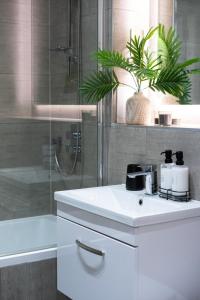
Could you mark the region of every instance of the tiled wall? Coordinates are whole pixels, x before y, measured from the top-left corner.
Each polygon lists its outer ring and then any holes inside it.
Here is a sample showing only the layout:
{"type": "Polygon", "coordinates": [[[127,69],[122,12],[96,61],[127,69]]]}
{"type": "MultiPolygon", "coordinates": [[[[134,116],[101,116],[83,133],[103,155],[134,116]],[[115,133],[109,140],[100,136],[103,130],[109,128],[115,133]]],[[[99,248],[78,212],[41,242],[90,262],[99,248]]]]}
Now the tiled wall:
{"type": "Polygon", "coordinates": [[[189,166],[190,170],[190,184],[192,196],[194,198],[200,200],[200,157],[199,153],[200,143],[200,129],[162,128],[142,127],[122,125],[113,125],[110,131],[109,156],[109,184],[117,184],[125,182],[125,177],[127,164],[133,163],[154,164],[158,164],[158,172],[160,164],[163,160],[160,154],[163,150],[170,149],[174,151],[181,150],[184,152],[184,158],[185,164],[189,166]]]}
{"type": "MultiPolygon", "coordinates": [[[[108,140],[109,147],[108,166],[108,184],[125,182],[125,177],[127,164],[132,163],[154,163],[159,165],[161,162],[160,152],[166,149],[170,148],[174,150],[184,150],[185,162],[190,168],[190,183],[192,195],[195,198],[200,199],[200,162],[199,157],[200,137],[200,133],[199,129],[182,129],[143,127],[120,125],[114,124],[110,129],[108,140]]],[[[129,37],[129,27],[134,24],[133,29],[133,34],[141,24],[138,18],[131,19],[136,11],[138,11],[138,16],[141,15],[139,9],[143,1],[127,1],[113,0],[113,48],[123,52],[125,44],[129,37]],[[126,20],[122,25],[121,19],[126,20]]],[[[167,26],[172,25],[173,13],[173,0],[168,0],[164,1],[160,0],[150,0],[150,25],[154,26],[159,22],[163,23],[167,26]]],[[[191,5],[192,2],[176,0],[181,5],[185,12],[181,18],[181,27],[183,32],[183,36],[190,44],[197,38],[195,30],[191,35],[189,31],[189,26],[183,26],[184,21],[188,21],[188,24],[193,24],[197,30],[198,17],[196,17],[199,12],[195,5],[191,5]]],[[[124,123],[125,111],[125,104],[128,97],[127,91],[118,91],[117,103],[113,118],[114,122],[124,123]]],[[[183,107],[179,115],[191,123],[194,119],[194,114],[196,121],[198,114],[198,107],[184,107],[184,116],[182,113],[183,107]]],[[[192,48],[187,44],[187,51],[198,51],[199,47],[193,46],[192,48]]],[[[192,3],[197,5],[198,0],[193,0],[192,3]]],[[[177,113],[180,111],[179,107],[176,112],[177,113]]],[[[191,53],[197,56],[197,53],[191,53]]]]}
{"type": "Polygon", "coordinates": [[[161,1],[163,0],[158,0],[158,22],[165,25],[165,26],[169,28],[170,27],[173,25],[173,19],[174,9],[173,4],[174,6],[174,2],[173,0],[169,0],[161,1]]]}
{"type": "Polygon", "coordinates": [[[11,1],[1,0],[0,3],[0,117],[22,115],[30,115],[31,109],[31,96],[30,92],[31,78],[31,58],[30,51],[31,38],[30,34],[31,28],[31,0],[15,0],[11,1]]]}
{"type": "MultiPolygon", "coordinates": [[[[43,109],[47,111],[46,120],[36,121],[32,120],[33,106],[43,103],[47,105],[54,96],[53,104],[60,103],[59,95],[63,98],[68,67],[67,54],[50,52],[50,47],[55,48],[57,43],[68,47],[69,0],[56,1],[52,0],[14,0],[10,1],[0,0],[0,131],[1,143],[0,152],[1,156],[0,165],[0,190],[1,194],[0,209],[0,220],[53,213],[53,200],[52,195],[54,190],[73,188],[95,184],[96,180],[96,155],[93,160],[87,158],[84,148],[91,144],[90,138],[94,139],[93,153],[97,152],[96,135],[96,122],[93,128],[86,125],[87,121],[80,125],[84,134],[82,138],[83,147],[73,174],[69,174],[74,162],[74,153],[66,151],[65,147],[67,143],[66,133],[70,131],[71,122],[53,122],[50,129],[49,110],[44,105],[43,109]],[[62,177],[54,168],[51,173],[52,185],[50,187],[50,164],[48,155],[44,156],[43,146],[48,146],[53,137],[59,137],[63,137],[62,154],[62,165],[67,175],[67,179],[62,177]],[[53,25],[51,36],[49,34],[49,25],[53,25]],[[51,58],[55,56],[59,59],[52,61],[51,58]],[[50,62],[54,68],[50,71],[50,62]],[[51,74],[53,81],[49,81],[51,74]],[[95,134],[91,133],[94,128],[95,134]]],[[[82,5],[82,55],[85,73],[89,62],[90,52],[96,50],[97,46],[97,1],[83,0],[82,5]]],[[[77,15],[78,11],[77,5],[79,1],[72,1],[72,9],[77,15]]],[[[72,47],[77,48],[77,34],[73,34],[76,39],[72,41],[72,47]]],[[[75,16],[72,16],[72,31],[75,30],[75,16]]],[[[77,85],[76,92],[73,96],[73,103],[77,103],[77,85]]],[[[94,64],[90,64],[90,69],[94,68],[94,64]]],[[[78,81],[77,71],[75,76],[78,81]]],[[[81,111],[79,114],[81,119],[81,111]]]]}
{"type": "MultiPolygon", "coordinates": [[[[199,32],[200,18],[199,20],[200,2],[197,0],[188,1],[186,0],[176,0],[176,4],[175,25],[177,26],[177,30],[182,41],[182,45],[183,49],[182,54],[182,59],[186,60],[193,57],[200,57],[200,43],[199,32]]],[[[200,100],[199,96],[200,92],[200,81],[199,76],[192,76],[192,104],[200,104],[200,100]]]]}
{"type": "Polygon", "coordinates": [[[92,59],[92,55],[98,48],[98,15],[97,17],[98,9],[98,1],[96,0],[84,0],[82,1],[81,2],[81,25],[80,38],[81,50],[80,54],[81,60],[80,71],[81,69],[81,75],[80,79],[82,79],[86,77],[94,70],[96,70],[96,64],[95,60],[92,59]]]}
{"type": "Polygon", "coordinates": [[[12,119],[0,121],[0,134],[2,142],[0,149],[0,155],[2,159],[0,161],[0,191],[1,195],[0,206],[0,220],[32,216],[51,213],[56,210],[54,208],[53,191],[58,190],[69,189],[93,186],[97,185],[97,129],[96,118],[85,113],[83,122],[76,123],[60,121],[53,121],[51,125],[51,135],[50,132],[49,121],[34,121],[12,119]],[[49,150],[44,150],[44,147],[49,147],[49,143],[58,138],[62,139],[61,151],[57,153],[60,164],[63,171],[63,175],[59,173],[55,163],[54,153],[50,164],[49,150]],[[77,163],[72,173],[72,169],[75,158],[75,154],[72,147],[76,145],[76,140],[72,140],[71,131],[78,129],[81,133],[81,138],[79,143],[81,147],[81,151],[77,157],[77,163]]]}
{"type": "Polygon", "coordinates": [[[50,186],[49,177],[50,169],[43,165],[43,157],[42,146],[48,144],[50,132],[49,129],[49,122],[36,121],[17,119],[5,119],[0,121],[0,135],[1,139],[0,156],[0,192],[1,196],[0,203],[0,220],[31,216],[51,213],[52,209],[52,204],[50,200],[50,186]]]}
{"type": "MultiPolygon", "coordinates": [[[[51,172],[51,199],[54,208],[54,212],[56,212],[56,203],[54,200],[54,191],[72,189],[81,187],[82,164],[81,157],[81,153],[78,153],[77,158],[75,152],[74,154],[73,146],[76,145],[76,141],[72,137],[72,130],[76,131],[80,130],[82,135],[81,126],[80,122],[75,123],[58,121],[54,121],[51,125],[51,140],[57,142],[55,146],[57,158],[60,168],[56,165],[54,155],[52,159],[51,172]],[[60,147],[58,144],[58,139],[61,139],[60,147]],[[75,159],[76,161],[75,167],[74,167],[75,159]]],[[[82,136],[78,144],[82,147],[82,143],[83,137],[82,136]]],[[[80,150],[83,151],[83,149],[80,150]]]]}
{"type": "Polygon", "coordinates": [[[44,169],[43,162],[42,146],[49,142],[50,131],[49,122],[37,121],[31,120],[32,102],[36,96],[32,91],[36,79],[43,87],[43,74],[40,73],[40,66],[45,71],[44,64],[48,65],[45,48],[46,50],[48,46],[48,40],[45,39],[48,28],[48,15],[44,5],[48,0],[38,1],[40,0],[14,0],[10,1],[0,0],[0,136],[1,140],[0,155],[0,190],[1,194],[0,205],[0,220],[31,216],[50,213],[52,210],[50,199],[49,169],[44,169]],[[31,48],[32,40],[38,48],[31,48]]]}
{"type": "Polygon", "coordinates": [[[51,129],[51,140],[56,140],[61,137],[62,141],[62,144],[60,148],[57,145],[57,154],[59,163],[62,170],[58,173],[57,167],[54,162],[52,165],[51,177],[52,191],[52,200],[54,204],[53,197],[53,192],[56,190],[70,189],[88,187],[97,185],[97,130],[96,117],[91,116],[87,113],[83,115],[83,121],[75,123],[68,122],[56,121],[52,122],[51,129]],[[74,151],[73,146],[77,146],[77,141],[72,136],[72,131],[77,132],[77,130],[80,131],[81,136],[79,140],[80,154],[78,151],[77,157],[74,151]],[[74,169],[73,168],[76,159],[76,163],[74,169]]]}
{"type": "Polygon", "coordinates": [[[78,103],[78,86],[79,70],[79,66],[80,48],[79,37],[80,7],[80,1],[78,0],[71,1],[67,0],[50,0],[50,49],[50,74],[51,104],[74,104],[78,103]],[[58,45],[63,47],[70,48],[66,52],[62,52],[54,51],[58,45]]]}
{"type": "Polygon", "coordinates": [[[49,26],[50,22],[49,21],[49,14],[50,0],[33,0],[31,8],[31,30],[30,34],[31,38],[31,61],[32,83],[32,99],[33,103],[38,104],[48,104],[50,99],[49,80],[50,49],[49,26]]]}
{"type": "Polygon", "coordinates": [[[83,135],[82,144],[82,157],[81,155],[82,163],[82,187],[88,187],[97,186],[98,168],[98,159],[97,155],[98,151],[98,147],[100,147],[100,145],[98,145],[98,136],[97,119],[95,116],[91,116],[87,113],[83,114],[82,131],[82,137],[83,135]]]}
{"type": "Polygon", "coordinates": [[[98,41],[97,36],[98,28],[97,17],[98,7],[97,0],[74,0],[70,2],[69,0],[42,0],[44,1],[35,0],[32,6],[32,68],[33,80],[32,84],[33,96],[33,101],[38,104],[79,104],[79,96],[78,89],[80,80],[88,75],[92,70],[96,69],[96,62],[91,60],[91,54],[98,49],[98,41]],[[55,51],[58,46],[67,48],[66,51],[55,51]]]}
{"type": "Polygon", "coordinates": [[[51,259],[42,261],[17,265],[3,268],[0,269],[0,300],[6,300],[10,299],[15,300],[28,300],[26,299],[35,300],[70,300],[70,299],[60,294],[57,290],[56,282],[57,280],[56,263],[56,259],[51,259]]]}

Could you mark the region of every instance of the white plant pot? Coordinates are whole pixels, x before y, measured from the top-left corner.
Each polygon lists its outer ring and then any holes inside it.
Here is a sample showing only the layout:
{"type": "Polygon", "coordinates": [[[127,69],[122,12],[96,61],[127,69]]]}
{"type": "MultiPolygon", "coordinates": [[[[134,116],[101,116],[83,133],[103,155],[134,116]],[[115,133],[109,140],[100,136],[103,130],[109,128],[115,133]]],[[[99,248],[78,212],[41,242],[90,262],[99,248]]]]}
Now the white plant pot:
{"type": "Polygon", "coordinates": [[[140,93],[135,93],[132,97],[127,100],[126,107],[126,122],[127,124],[136,125],[148,125],[151,123],[152,109],[150,101],[147,97],[146,98],[142,92],[138,92],[140,93]]]}

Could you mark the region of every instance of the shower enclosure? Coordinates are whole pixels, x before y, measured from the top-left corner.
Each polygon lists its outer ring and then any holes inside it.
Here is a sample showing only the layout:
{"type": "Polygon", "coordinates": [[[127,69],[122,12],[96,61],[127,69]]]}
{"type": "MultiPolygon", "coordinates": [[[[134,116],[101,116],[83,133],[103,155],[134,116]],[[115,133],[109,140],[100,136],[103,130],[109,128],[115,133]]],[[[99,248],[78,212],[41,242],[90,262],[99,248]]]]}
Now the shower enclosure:
{"type": "Polygon", "coordinates": [[[0,0],[0,132],[1,144],[0,151],[1,155],[0,166],[0,230],[6,234],[6,241],[2,238],[0,244],[0,258],[11,255],[55,247],[56,237],[52,228],[54,221],[52,217],[56,211],[53,196],[55,190],[96,186],[98,182],[98,129],[97,106],[84,104],[79,94],[79,87],[83,78],[91,71],[97,68],[96,63],[91,61],[91,53],[98,49],[98,33],[103,31],[98,27],[100,14],[99,9],[104,1],[92,0],[22,0],[9,1],[0,0]],[[27,243],[27,236],[34,238],[38,236],[39,243],[27,243]],[[46,236],[46,241],[41,236],[46,236]]]}

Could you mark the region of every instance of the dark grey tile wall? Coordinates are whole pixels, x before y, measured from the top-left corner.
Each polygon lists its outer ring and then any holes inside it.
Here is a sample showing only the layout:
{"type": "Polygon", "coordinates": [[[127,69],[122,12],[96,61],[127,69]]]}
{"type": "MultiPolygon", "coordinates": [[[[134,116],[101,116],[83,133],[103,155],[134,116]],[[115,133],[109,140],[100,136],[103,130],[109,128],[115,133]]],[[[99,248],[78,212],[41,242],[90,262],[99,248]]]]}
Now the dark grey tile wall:
{"type": "Polygon", "coordinates": [[[82,45],[81,52],[81,77],[84,78],[86,77],[93,71],[97,68],[95,60],[92,59],[92,55],[98,48],[98,16],[97,18],[98,12],[98,1],[96,0],[84,0],[82,1],[81,10],[81,47],[82,45]]]}
{"type": "Polygon", "coordinates": [[[49,82],[50,84],[49,76],[50,54],[49,22],[49,16],[50,0],[32,0],[31,11],[32,18],[31,25],[31,48],[29,51],[31,52],[32,86],[32,99],[35,104],[49,104],[50,99],[50,95],[49,82]]]}
{"type": "Polygon", "coordinates": [[[31,106],[31,100],[29,87],[30,87],[31,76],[30,65],[31,58],[29,49],[30,45],[30,31],[29,33],[31,16],[30,7],[30,0],[24,1],[20,0],[10,1],[2,0],[0,3],[0,37],[1,35],[0,44],[0,106],[1,104],[0,116],[23,115],[30,114],[31,106]]]}
{"type": "Polygon", "coordinates": [[[87,76],[89,72],[96,69],[96,62],[91,59],[91,54],[98,49],[98,28],[97,24],[98,0],[74,0],[70,2],[69,0],[42,0],[44,1],[35,0],[32,6],[32,83],[33,99],[35,103],[40,104],[79,104],[79,95],[78,90],[81,78],[87,76]],[[59,45],[68,49],[65,51],[54,51],[59,45]]]}
{"type": "Polygon", "coordinates": [[[158,172],[160,164],[163,160],[160,154],[164,149],[172,149],[173,151],[180,150],[184,151],[184,158],[185,164],[189,166],[190,170],[190,185],[192,197],[200,201],[200,130],[196,129],[165,128],[142,127],[122,125],[113,125],[110,130],[109,157],[108,175],[109,179],[109,184],[117,184],[125,182],[126,168],[129,163],[150,163],[158,165],[158,172]]]}
{"type": "Polygon", "coordinates": [[[72,49],[65,52],[50,51],[50,53],[51,91],[51,104],[78,104],[78,95],[79,63],[80,53],[79,32],[79,24],[80,20],[79,13],[80,10],[79,5],[80,1],[76,0],[70,2],[69,0],[50,0],[50,48],[55,49],[59,45],[72,49]]]}
{"type": "MultiPolygon", "coordinates": [[[[81,123],[77,122],[70,123],[72,122],[58,121],[53,121],[51,127],[51,140],[59,141],[57,140],[61,138],[62,142],[60,146],[56,145],[56,149],[58,161],[60,165],[60,172],[56,166],[55,159],[51,165],[51,200],[53,204],[53,212],[56,213],[56,203],[54,200],[54,192],[60,190],[66,190],[73,189],[81,187],[81,169],[82,163],[81,156],[80,152],[77,157],[77,162],[73,171],[72,170],[75,160],[75,154],[72,147],[71,125],[76,131],[79,127],[81,130],[81,123]]],[[[82,142],[84,138],[83,136],[80,141],[80,144],[82,148],[82,142]]],[[[76,145],[75,141],[72,142],[76,145]]]]}
{"type": "Polygon", "coordinates": [[[90,114],[85,113],[84,115],[83,113],[82,132],[82,137],[83,135],[82,144],[82,151],[81,155],[82,165],[81,164],[82,172],[82,182],[81,187],[89,187],[96,186],[97,184],[98,160],[97,154],[98,146],[98,140],[97,123],[97,119],[95,116],[91,116],[90,114]]]}
{"type": "Polygon", "coordinates": [[[12,266],[0,269],[0,299],[3,300],[71,300],[57,291],[57,278],[56,263],[56,259],[51,259],[38,262],[22,264],[20,265],[12,266]]]}
{"type": "MultiPolygon", "coordinates": [[[[72,131],[76,132],[81,130],[81,122],[73,122],[57,121],[59,122],[53,121],[51,127],[51,139],[57,142],[59,138],[62,141],[60,147],[57,145],[56,150],[59,162],[63,171],[66,176],[65,184],[60,185],[66,188],[66,189],[79,187],[79,185],[76,181],[77,178],[74,176],[80,174],[81,162],[81,154],[79,153],[77,157],[77,162],[73,172],[72,173],[73,164],[74,166],[75,155],[74,151],[73,146],[76,146],[76,140],[72,138],[72,131]]],[[[52,167],[55,171],[57,168],[54,161],[54,164],[52,164],[52,167]]],[[[79,142],[79,145],[82,146],[83,135],[79,142]]],[[[63,181],[62,175],[59,180],[63,181]]],[[[51,179],[54,181],[54,178],[51,179]]],[[[56,184],[56,179],[55,182],[56,184]]]]}
{"type": "Polygon", "coordinates": [[[43,165],[43,156],[42,147],[49,142],[49,137],[50,133],[49,128],[49,122],[25,120],[21,119],[5,119],[0,121],[0,134],[1,138],[0,157],[0,191],[1,195],[0,208],[0,220],[31,216],[51,213],[50,188],[49,176],[50,170],[43,165]]]}
{"type": "MultiPolygon", "coordinates": [[[[61,168],[63,172],[59,173],[54,161],[52,165],[51,178],[52,200],[54,204],[57,204],[53,200],[53,195],[54,191],[58,190],[69,189],[74,189],[93,186],[97,186],[97,137],[98,139],[97,130],[97,120],[95,116],[91,116],[90,113],[84,113],[82,122],[68,122],[56,121],[52,122],[51,129],[51,139],[57,141],[60,137],[62,140],[62,144],[59,151],[59,147],[56,147],[57,151],[58,158],[61,168]],[[81,138],[79,141],[79,145],[81,148],[81,152],[77,156],[77,162],[73,171],[72,170],[75,160],[76,156],[73,149],[73,146],[76,146],[76,140],[72,138],[72,131],[77,131],[77,128],[81,133],[81,138]]],[[[55,206],[53,211],[56,211],[55,206]]]]}
{"type": "MultiPolygon", "coordinates": [[[[52,137],[63,137],[62,153],[63,165],[67,175],[67,179],[55,172],[50,172],[50,164],[44,162],[43,146],[48,146],[50,141],[50,121],[35,121],[31,120],[33,104],[48,104],[51,99],[49,85],[50,47],[56,47],[57,43],[68,45],[69,1],[63,0],[56,1],[52,0],[14,0],[10,1],[0,0],[0,103],[1,107],[0,114],[0,132],[1,142],[0,153],[1,157],[0,164],[0,191],[1,195],[0,208],[0,220],[32,216],[53,213],[53,204],[52,191],[95,185],[96,181],[97,147],[96,123],[91,126],[91,122],[80,125],[84,134],[82,141],[83,147],[74,174],[70,173],[74,160],[74,153],[65,151],[67,145],[66,134],[71,126],[70,122],[52,122],[52,137]],[[51,44],[50,46],[49,33],[50,25],[52,26],[51,44]],[[50,6],[56,10],[50,11],[50,6]],[[52,180],[52,187],[50,183],[50,175],[52,180]]],[[[82,29],[82,44],[83,48],[82,54],[83,72],[89,65],[90,53],[97,48],[97,0],[83,0],[81,13],[82,29]],[[88,42],[84,43],[87,38],[88,42]]],[[[55,80],[52,81],[52,90],[59,88],[59,95],[54,95],[55,105],[61,97],[65,104],[64,89],[68,67],[66,53],[55,54],[59,61],[54,61],[55,80]]],[[[78,0],[72,2],[72,10],[77,13],[78,0]]],[[[73,47],[78,48],[76,31],[74,38],[73,47]]],[[[76,104],[78,99],[73,90],[71,94],[76,104]]],[[[75,15],[71,22],[78,21],[75,15]]],[[[94,63],[90,69],[96,67],[94,63]]],[[[71,29],[75,30],[74,23],[71,29]]],[[[77,79],[79,74],[75,74],[77,79]]]]}
{"type": "Polygon", "coordinates": [[[48,28],[48,12],[47,7],[49,0],[36,1],[26,0],[14,0],[10,1],[2,0],[0,2],[0,108],[0,135],[1,139],[0,156],[0,190],[1,194],[0,209],[0,220],[31,216],[50,213],[51,211],[49,174],[50,170],[44,169],[43,162],[42,145],[49,143],[50,127],[49,122],[33,121],[30,118],[32,111],[32,102],[35,98],[35,79],[42,86],[47,83],[42,76],[40,69],[43,64],[47,65],[46,72],[49,72],[48,59],[49,42],[47,36],[48,28]],[[37,47],[30,48],[32,44],[37,47]]]}
{"type": "MultiPolygon", "coordinates": [[[[199,27],[200,22],[199,20],[200,2],[197,0],[192,0],[188,2],[187,0],[176,0],[176,6],[175,23],[180,38],[182,42],[182,60],[190,59],[192,57],[199,57],[200,48],[199,27]]],[[[200,104],[199,95],[200,91],[199,78],[198,76],[194,76],[191,78],[192,82],[192,104],[200,104]]]]}

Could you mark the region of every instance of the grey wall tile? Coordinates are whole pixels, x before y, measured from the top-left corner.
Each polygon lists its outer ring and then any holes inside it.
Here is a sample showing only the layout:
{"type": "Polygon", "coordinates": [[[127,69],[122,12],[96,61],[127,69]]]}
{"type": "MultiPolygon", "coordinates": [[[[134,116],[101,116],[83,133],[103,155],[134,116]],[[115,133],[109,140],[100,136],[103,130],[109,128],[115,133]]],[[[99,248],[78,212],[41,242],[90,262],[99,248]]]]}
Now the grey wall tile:
{"type": "Polygon", "coordinates": [[[111,147],[112,149],[112,145],[116,147],[118,153],[132,153],[141,155],[145,155],[146,151],[146,146],[145,148],[146,142],[146,130],[145,128],[135,127],[136,128],[125,126],[116,126],[116,128],[113,128],[112,131],[110,138],[111,138],[111,147]]]}
{"type": "Polygon", "coordinates": [[[56,260],[46,260],[48,261],[44,261],[28,264],[28,272],[27,274],[29,278],[29,282],[28,287],[29,289],[27,295],[30,300],[55,300],[56,296],[57,277],[56,274],[56,260]]]}
{"type": "Polygon", "coordinates": [[[131,163],[143,163],[145,159],[146,155],[146,128],[119,126],[116,125],[115,128],[111,129],[110,137],[109,150],[109,157],[108,161],[109,165],[108,170],[109,183],[112,184],[120,183],[124,183],[125,181],[127,165],[131,163]]]}
{"type": "Polygon", "coordinates": [[[2,0],[0,3],[0,22],[22,23],[25,23],[27,19],[27,6],[29,1],[23,2],[19,0],[20,1],[10,1],[2,0]]]}
{"type": "Polygon", "coordinates": [[[49,176],[49,172],[43,164],[43,159],[42,146],[49,142],[49,137],[50,133],[49,126],[49,122],[41,122],[24,120],[18,119],[20,120],[1,120],[0,125],[0,135],[3,142],[0,148],[0,154],[3,159],[0,160],[0,190],[2,194],[0,205],[0,220],[31,216],[51,213],[50,187],[49,176]]]}
{"type": "Polygon", "coordinates": [[[176,128],[178,129],[166,128],[143,128],[123,125],[125,126],[115,126],[111,128],[109,148],[109,164],[108,168],[109,172],[109,184],[125,182],[126,168],[127,164],[132,163],[138,163],[157,164],[158,168],[158,176],[159,174],[160,164],[165,159],[159,154],[166,149],[172,149],[174,152],[180,150],[184,152],[184,158],[185,164],[189,166],[190,170],[190,185],[192,197],[200,201],[200,157],[199,153],[200,145],[200,130],[188,129],[184,129],[176,128]]]}
{"type": "Polygon", "coordinates": [[[98,2],[97,0],[85,0],[83,1],[82,12],[82,16],[88,16],[88,15],[90,16],[95,14],[96,16],[97,12],[98,2]]]}
{"type": "Polygon", "coordinates": [[[0,274],[0,281],[1,279],[0,286],[0,299],[3,300],[18,300],[22,299],[24,300],[28,300],[28,283],[29,281],[27,276],[28,270],[28,265],[24,264],[25,265],[20,265],[18,266],[5,268],[1,269],[0,274]]]}
{"type": "MultiPolygon", "coordinates": [[[[200,44],[199,31],[199,25],[200,23],[199,18],[200,2],[197,0],[192,0],[189,2],[185,0],[177,0],[176,5],[175,24],[180,38],[182,42],[182,59],[186,60],[192,57],[198,57],[199,55],[200,44]]],[[[192,92],[191,96],[193,104],[200,104],[199,96],[200,90],[200,85],[196,83],[196,79],[194,75],[191,79],[192,83],[192,92]]],[[[199,77],[198,80],[199,83],[199,77]]]]}
{"type": "Polygon", "coordinates": [[[200,163],[200,156],[198,155],[199,151],[200,143],[200,132],[195,130],[187,129],[182,130],[180,129],[147,129],[147,157],[152,159],[161,161],[160,151],[161,152],[166,149],[172,149],[174,152],[180,150],[184,151],[185,162],[190,165],[193,166],[200,163]]]}
{"type": "MultiPolygon", "coordinates": [[[[69,1],[65,0],[0,0],[0,104],[1,108],[0,115],[0,134],[2,142],[0,149],[1,158],[0,163],[0,190],[2,197],[0,204],[0,220],[52,213],[52,195],[50,198],[50,187],[48,167],[44,162],[46,158],[42,153],[42,146],[50,143],[50,122],[37,122],[20,119],[12,120],[7,117],[21,116],[26,117],[32,115],[32,101],[36,104],[49,104],[51,98],[53,99],[52,103],[71,104],[77,103],[78,99],[77,90],[79,69],[77,63],[71,64],[71,79],[68,75],[68,62],[66,53],[55,53],[49,48],[55,48],[58,43],[69,47],[69,1]],[[23,170],[27,183],[20,177],[23,170]],[[52,75],[49,79],[49,69],[52,75]],[[34,176],[38,179],[33,180],[34,176]]],[[[97,139],[96,125],[83,125],[85,143],[84,144],[83,157],[79,156],[78,162],[74,174],[68,174],[66,182],[58,173],[52,178],[52,189],[77,188],[81,185],[88,186],[96,184],[96,161],[97,143],[93,148],[92,141],[97,139]],[[82,171],[86,174],[83,180],[82,171]],[[90,155],[94,156],[92,161],[90,155]],[[85,162],[83,166],[81,159],[85,162]]],[[[84,33],[81,37],[83,44],[83,66],[89,65],[90,59],[90,53],[97,49],[97,1],[82,0],[81,19],[84,33]],[[89,36],[87,31],[91,28],[93,36],[89,36]],[[85,43],[87,38],[89,42],[85,43]]],[[[70,173],[74,160],[74,154],[65,151],[66,142],[65,135],[71,124],[64,122],[52,123],[52,137],[63,136],[62,155],[63,163],[66,173],[70,173]]],[[[78,54],[78,0],[73,0],[72,5],[73,15],[71,19],[73,33],[72,40],[73,54],[78,54]]],[[[96,68],[95,62],[91,69],[96,68]]]]}
{"type": "Polygon", "coordinates": [[[3,300],[70,300],[69,298],[63,295],[57,291],[57,272],[56,259],[51,259],[38,262],[21,264],[21,265],[12,266],[0,269],[0,299],[3,300]]]}
{"type": "Polygon", "coordinates": [[[34,0],[33,2],[32,0],[32,5],[31,9],[32,15],[32,23],[35,25],[49,25],[49,0],[34,0]]]}
{"type": "Polygon", "coordinates": [[[79,65],[80,57],[79,53],[80,44],[79,23],[81,19],[79,16],[79,1],[76,0],[71,2],[72,7],[70,12],[70,1],[60,0],[56,1],[52,0],[50,2],[50,48],[55,49],[59,45],[67,48],[72,47],[72,53],[64,52],[50,51],[50,63],[51,83],[50,87],[51,93],[51,104],[78,104],[79,99],[78,90],[78,80],[80,69],[79,65]],[[71,12],[71,18],[69,15],[71,12]]]}
{"type": "Polygon", "coordinates": [[[30,67],[31,55],[30,51],[31,11],[31,4],[29,0],[26,1],[22,0],[14,0],[8,1],[2,0],[0,3],[0,34],[1,38],[0,43],[0,74],[2,78],[1,84],[4,86],[0,90],[0,97],[1,109],[0,116],[30,115],[31,109],[31,99],[30,92],[31,74],[30,67]]]}

